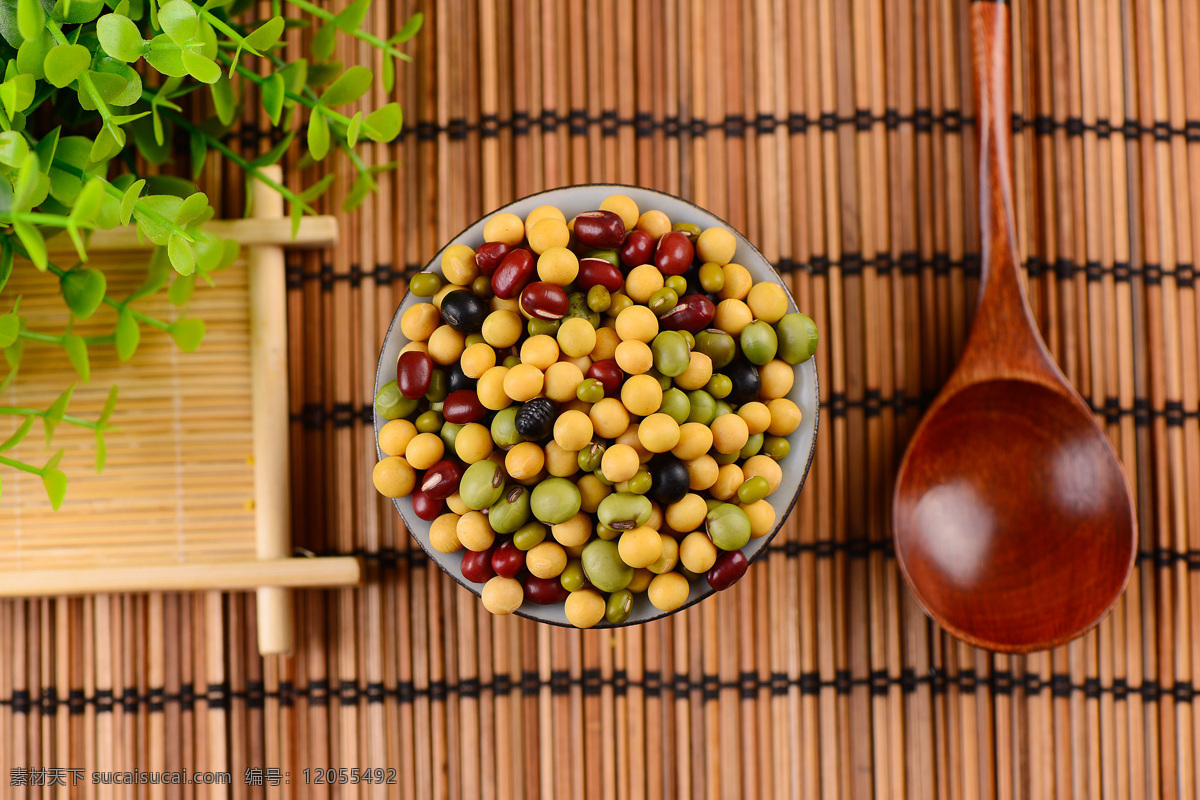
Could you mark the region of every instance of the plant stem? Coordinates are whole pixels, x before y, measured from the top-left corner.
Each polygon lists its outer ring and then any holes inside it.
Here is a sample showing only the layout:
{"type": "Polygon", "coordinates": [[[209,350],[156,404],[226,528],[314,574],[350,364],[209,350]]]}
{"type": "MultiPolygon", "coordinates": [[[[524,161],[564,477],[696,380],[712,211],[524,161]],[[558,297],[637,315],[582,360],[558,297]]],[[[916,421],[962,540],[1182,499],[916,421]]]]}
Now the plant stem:
{"type": "Polygon", "coordinates": [[[227,23],[206,9],[200,11],[206,20],[217,29],[223,32],[238,43],[246,51],[256,56],[262,56],[259,52],[245,43],[245,38],[227,23]]]}
{"type": "MultiPolygon", "coordinates": [[[[58,345],[62,345],[65,339],[65,334],[55,335],[26,330],[21,330],[17,333],[19,337],[30,341],[58,345]]],[[[81,337],[86,344],[91,345],[109,344],[115,341],[115,336],[111,334],[103,336],[93,336],[81,337]]]]}
{"type": "MultiPolygon", "coordinates": [[[[135,319],[141,322],[166,331],[170,329],[170,324],[150,316],[130,307],[129,309],[135,319]]],[[[115,308],[119,311],[126,309],[128,305],[128,301],[118,301],[106,294],[103,298],[103,302],[111,307],[115,308]]],[[[62,269],[53,263],[48,263],[48,270],[60,278],[64,276],[67,271],[62,269]]]]}
{"type": "MultiPolygon", "coordinates": [[[[351,35],[381,50],[405,61],[411,61],[411,56],[398,50],[386,41],[359,29],[355,29],[351,35]]],[[[289,4],[331,23],[335,20],[337,15],[305,0],[286,0],[289,4]]]]}
{"type": "MultiPolygon", "coordinates": [[[[319,112],[328,118],[331,122],[341,126],[343,134],[350,124],[351,119],[340,113],[319,104],[314,95],[312,100],[285,90],[284,96],[305,106],[315,112],[319,112]]],[[[260,86],[266,83],[267,78],[259,75],[239,64],[235,69],[239,75],[260,86]]],[[[227,65],[231,63],[232,59],[220,53],[218,58],[227,65]]]]}
{"type": "MultiPolygon", "coordinates": [[[[15,407],[0,407],[0,415],[10,415],[28,417],[30,416],[44,418],[47,412],[43,410],[15,407]]],[[[63,415],[62,421],[81,427],[88,428],[94,430],[99,427],[98,423],[71,415],[63,415]]]]}
{"type": "Polygon", "coordinates": [[[34,475],[43,476],[43,470],[25,463],[4,457],[0,455],[0,465],[4,465],[27,472],[34,475]]]}
{"type": "Polygon", "coordinates": [[[197,134],[204,138],[207,144],[237,165],[245,172],[251,175],[278,193],[290,202],[299,204],[306,213],[315,214],[315,210],[296,194],[286,187],[270,178],[257,167],[228,147],[218,138],[192,123],[182,116],[173,112],[163,113],[179,126],[190,133],[197,134]]]}
{"type": "MultiPolygon", "coordinates": [[[[0,214],[0,222],[22,221],[37,225],[60,227],[68,227],[73,223],[65,216],[40,212],[18,212],[14,213],[0,214]]],[[[95,229],[95,223],[87,221],[75,223],[78,227],[88,229],[95,229]]]]}
{"type": "MultiPolygon", "coordinates": [[[[78,75],[77,81],[95,105],[106,125],[112,124],[113,115],[97,89],[86,69],[78,75]]],[[[48,16],[44,22],[53,39],[60,45],[68,45],[69,41],[62,32],[61,26],[48,16]]]]}
{"type": "MultiPolygon", "coordinates": [[[[187,242],[195,241],[188,232],[174,224],[174,221],[147,207],[142,200],[138,199],[134,205],[135,210],[143,216],[160,224],[170,229],[171,233],[179,235],[187,242]]],[[[92,177],[102,180],[109,195],[120,200],[124,198],[124,193],[105,178],[98,175],[89,176],[81,169],[56,157],[52,163],[56,168],[73,175],[83,180],[92,177]]]]}

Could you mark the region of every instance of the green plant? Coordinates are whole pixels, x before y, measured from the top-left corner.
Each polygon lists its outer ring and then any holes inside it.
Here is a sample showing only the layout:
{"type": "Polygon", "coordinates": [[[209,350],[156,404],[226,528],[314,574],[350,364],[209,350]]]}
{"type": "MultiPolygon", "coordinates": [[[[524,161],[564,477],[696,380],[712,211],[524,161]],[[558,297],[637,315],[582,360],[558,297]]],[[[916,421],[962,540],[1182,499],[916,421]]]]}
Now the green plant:
{"type": "MultiPolygon", "coordinates": [[[[261,180],[289,201],[294,228],[333,181],[331,173],[301,191],[288,188],[264,174],[262,169],[285,158],[299,130],[306,130],[304,161],[321,162],[340,150],[358,175],[342,206],[352,210],[375,188],[374,174],[395,164],[370,166],[354,148],[361,141],[389,142],[399,134],[403,119],[398,103],[348,116],[335,109],[360,100],[374,84],[374,70],[331,60],[339,33],[367,42],[379,52],[384,90],[393,89],[396,59],[411,60],[399,47],[419,31],[423,18],[417,13],[387,41],[360,30],[372,0],[355,0],[337,14],[306,0],[272,0],[272,18],[251,22],[249,0],[0,0],[0,57],[6,62],[0,92],[0,303],[18,255],[57,276],[68,313],[62,332],[30,330],[17,297],[0,317],[0,343],[8,368],[0,393],[17,379],[24,347],[28,342],[58,346],[83,382],[90,380],[89,347],[113,345],[122,361],[135,354],[143,326],[164,331],[185,351],[196,350],[204,336],[203,321],[183,315],[170,323],[140,312],[136,302],[165,288],[173,305],[184,307],[199,280],[211,284],[215,274],[235,260],[238,246],[203,230],[215,211],[194,184],[210,151],[240,166],[248,181],[261,180]],[[103,271],[87,266],[89,233],[131,223],[156,246],[144,284],[126,298],[111,297],[103,271]],[[256,96],[282,137],[267,153],[252,159],[235,152],[225,141],[245,97],[256,96]],[[118,310],[114,331],[103,337],[82,337],[73,332],[74,321],[88,319],[103,303],[118,310]],[[281,42],[287,28],[314,25],[308,58],[285,60],[281,42]],[[190,161],[192,181],[160,173],[138,174],[136,156],[157,169],[183,150],[190,161]],[[74,246],[78,261],[65,267],[50,260],[45,238],[65,232],[74,246]],[[283,18],[283,2],[299,10],[301,19],[283,18]]],[[[63,422],[95,430],[97,471],[105,465],[104,437],[117,395],[115,386],[99,419],[91,422],[66,414],[74,384],[47,410],[0,407],[0,414],[19,420],[16,430],[0,446],[0,454],[21,443],[39,417],[43,421],[48,448],[55,426],[63,422]]],[[[40,475],[55,509],[63,502],[67,479],[58,468],[61,449],[41,468],[1,454],[0,465],[40,475]]]]}

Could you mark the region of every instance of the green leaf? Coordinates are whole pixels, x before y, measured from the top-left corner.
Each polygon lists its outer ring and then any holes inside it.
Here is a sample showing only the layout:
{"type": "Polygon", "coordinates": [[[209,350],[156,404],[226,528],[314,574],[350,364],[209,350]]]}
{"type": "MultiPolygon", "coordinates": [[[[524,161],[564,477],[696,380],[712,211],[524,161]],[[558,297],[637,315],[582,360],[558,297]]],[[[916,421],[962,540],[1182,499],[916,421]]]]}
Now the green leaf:
{"type": "Polygon", "coordinates": [[[95,469],[98,474],[102,472],[106,463],[106,444],[102,430],[98,428],[95,431],[95,469]]]}
{"type": "Polygon", "coordinates": [[[69,219],[76,224],[83,223],[94,223],[97,219],[105,194],[105,182],[99,178],[93,178],[87,183],[79,194],[75,204],[70,214],[69,219]]]}
{"type": "Polygon", "coordinates": [[[17,7],[17,15],[18,29],[22,37],[26,40],[35,39],[39,37],[45,27],[45,15],[44,10],[39,0],[18,0],[17,7]]]}
{"type": "Polygon", "coordinates": [[[70,362],[83,382],[88,383],[90,379],[90,365],[87,346],[83,338],[74,334],[65,334],[62,343],[70,362]]]}
{"type": "MultiPolygon", "coordinates": [[[[150,49],[145,55],[146,61],[155,69],[162,74],[173,77],[184,77],[188,75],[182,59],[182,50],[165,34],[159,34],[151,40],[150,49]]],[[[173,2],[181,2],[184,0],[173,0],[173,2]]]]}
{"type": "Polygon", "coordinates": [[[47,468],[43,470],[42,481],[53,510],[58,511],[64,501],[68,482],[65,474],[56,468],[47,468]]]}
{"type": "Polygon", "coordinates": [[[226,269],[232,265],[237,259],[240,253],[240,244],[237,240],[231,239],[222,239],[221,244],[222,250],[220,259],[216,267],[211,271],[218,271],[226,269]]]}
{"type": "MultiPolygon", "coordinates": [[[[124,106],[130,105],[140,97],[141,87],[140,78],[135,75],[132,79],[121,75],[90,70],[88,74],[100,98],[107,107],[115,105],[124,106]]],[[[77,86],[77,96],[82,108],[89,111],[96,111],[96,104],[92,95],[81,86],[77,86]]]]}
{"type": "Polygon", "coordinates": [[[329,153],[330,139],[328,123],[324,115],[315,110],[309,120],[307,135],[307,142],[309,151],[315,160],[320,161],[329,153]]]}
{"type": "Polygon", "coordinates": [[[283,139],[263,155],[255,159],[252,163],[255,167],[260,167],[278,163],[288,149],[296,134],[296,130],[290,130],[283,139]]]}
{"type": "Polygon", "coordinates": [[[395,82],[395,76],[396,72],[395,59],[390,52],[384,52],[382,59],[383,63],[383,72],[382,81],[383,87],[386,93],[390,94],[393,90],[395,82]]]}
{"type": "Polygon", "coordinates": [[[195,254],[189,244],[180,234],[176,233],[169,237],[167,248],[170,261],[175,270],[182,275],[189,275],[195,270],[195,254]]]}
{"type": "Polygon", "coordinates": [[[119,314],[114,336],[118,356],[121,361],[126,361],[136,352],[140,339],[140,327],[130,308],[124,306],[119,314]]]}
{"type": "Polygon", "coordinates": [[[222,75],[216,83],[212,84],[211,91],[215,109],[222,124],[227,126],[232,125],[237,117],[238,111],[236,99],[231,82],[227,76],[222,75]]]}
{"type": "Polygon", "coordinates": [[[105,124],[96,138],[89,155],[89,161],[97,163],[106,161],[120,152],[124,147],[126,140],[126,135],[124,129],[118,126],[110,124],[105,124]]]}
{"type": "Polygon", "coordinates": [[[367,196],[377,188],[377,184],[372,178],[369,173],[360,173],[343,202],[343,210],[348,212],[354,210],[364,201],[367,196]]]}
{"type": "Polygon", "coordinates": [[[164,247],[154,247],[147,269],[147,275],[140,287],[130,294],[126,301],[127,303],[154,294],[162,288],[171,272],[170,262],[164,247]]]}
{"type": "Polygon", "coordinates": [[[194,292],[195,284],[195,276],[194,275],[179,276],[172,283],[168,291],[168,299],[170,303],[178,307],[184,305],[190,298],[194,292]]]}
{"type": "Polygon", "coordinates": [[[37,83],[33,76],[28,74],[16,74],[6,79],[0,86],[0,101],[3,105],[10,118],[15,117],[18,112],[22,112],[32,104],[35,96],[37,83]]]}
{"type": "Polygon", "coordinates": [[[104,0],[58,0],[53,9],[52,18],[57,21],[69,24],[77,24],[90,22],[96,18],[104,8],[105,4],[104,0]]]}
{"type": "Polygon", "coordinates": [[[107,282],[103,272],[90,268],[78,268],[65,273],[60,279],[60,286],[66,305],[77,319],[87,319],[93,314],[103,300],[107,289],[107,282]]]}
{"type": "Polygon", "coordinates": [[[283,32],[285,25],[283,17],[275,16],[261,25],[254,31],[245,37],[245,44],[249,47],[259,51],[264,52],[277,44],[283,32]]]}
{"type": "MultiPolygon", "coordinates": [[[[201,43],[199,53],[210,60],[215,60],[217,56],[219,48],[216,33],[211,24],[205,19],[201,19],[198,32],[198,39],[201,43]]],[[[229,74],[232,75],[232,68],[229,74]]]]}
{"type": "Polygon", "coordinates": [[[191,176],[193,181],[198,181],[203,169],[208,150],[207,142],[205,136],[198,130],[190,132],[189,141],[189,148],[192,170],[191,176]]]}
{"type": "Polygon", "coordinates": [[[13,270],[14,256],[13,248],[6,239],[0,242],[0,292],[2,292],[13,270]]]}
{"type": "Polygon", "coordinates": [[[371,0],[355,0],[334,18],[334,22],[341,31],[352,36],[360,27],[371,5],[371,0]]]}
{"type": "Polygon", "coordinates": [[[42,417],[45,430],[45,438],[46,446],[49,447],[51,442],[53,433],[58,424],[62,423],[75,386],[73,382],[51,405],[42,417]]]}
{"type": "MultiPolygon", "coordinates": [[[[189,180],[169,175],[155,174],[147,176],[147,186],[152,195],[167,195],[177,197],[180,201],[197,191],[195,184],[189,180]]],[[[174,214],[178,214],[178,208],[174,208],[174,214]]]]}
{"type": "MultiPolygon", "coordinates": [[[[202,55],[185,49],[181,56],[183,66],[193,78],[207,84],[214,84],[221,78],[221,69],[215,62],[202,55]]],[[[172,0],[172,2],[181,2],[184,0],[172,0]]]]}
{"type": "Polygon", "coordinates": [[[205,325],[202,319],[194,318],[185,318],[177,321],[170,326],[169,332],[178,347],[185,352],[193,352],[200,346],[205,334],[205,325]]]}
{"type": "Polygon", "coordinates": [[[26,417],[19,427],[4,442],[0,443],[0,452],[7,451],[18,445],[27,436],[33,425],[36,417],[32,415],[26,417]]]}
{"type": "Polygon", "coordinates": [[[389,42],[395,44],[403,43],[414,37],[420,30],[424,21],[424,14],[418,11],[409,18],[401,29],[389,42]]]}
{"type": "Polygon", "coordinates": [[[373,140],[379,142],[390,142],[399,135],[403,122],[403,116],[401,108],[398,103],[393,102],[385,105],[370,113],[366,118],[366,135],[373,140]]]}
{"type": "Polygon", "coordinates": [[[98,425],[103,426],[111,416],[115,408],[118,397],[118,387],[114,384],[111,388],[101,413],[97,421],[98,425]]]}
{"type": "Polygon", "coordinates": [[[39,159],[34,153],[28,153],[22,161],[14,186],[14,194],[13,207],[19,211],[29,211],[37,204],[37,186],[40,173],[39,159]]]}
{"type": "Polygon", "coordinates": [[[347,142],[350,147],[354,147],[358,141],[363,121],[363,112],[358,110],[347,127],[347,142]]]}
{"type": "Polygon", "coordinates": [[[329,61],[322,63],[316,63],[310,66],[308,70],[307,79],[309,88],[316,88],[327,84],[335,79],[342,74],[345,65],[340,61],[329,61]]]}
{"type": "Polygon", "coordinates": [[[172,232],[172,225],[161,221],[154,216],[163,218],[168,221],[175,219],[183,202],[181,198],[170,195],[151,195],[140,199],[135,207],[133,216],[137,221],[139,230],[148,238],[156,244],[165,245],[172,232]]]}
{"type": "Polygon", "coordinates": [[[332,174],[326,174],[312,186],[300,193],[300,198],[304,201],[309,203],[318,198],[332,185],[335,176],[332,174]]]}
{"type": "Polygon", "coordinates": [[[373,81],[373,73],[369,69],[359,66],[351,66],[326,89],[320,96],[320,102],[324,105],[332,107],[354,102],[364,95],[370,88],[373,81]]]}
{"type": "Polygon", "coordinates": [[[199,22],[195,8],[186,0],[171,0],[158,8],[158,25],[162,30],[173,42],[181,47],[191,42],[196,35],[199,22]]]}
{"type": "Polygon", "coordinates": [[[175,223],[179,226],[184,226],[201,217],[208,208],[208,197],[202,192],[195,192],[184,199],[175,218],[175,223]]]}
{"type": "Polygon", "coordinates": [[[277,72],[269,76],[261,86],[261,92],[263,105],[269,116],[274,126],[279,126],[285,99],[285,85],[283,75],[277,72]]]}
{"type": "Polygon", "coordinates": [[[28,256],[38,269],[44,272],[48,265],[46,245],[41,233],[33,226],[25,222],[17,221],[12,224],[15,231],[25,249],[28,256]]]}
{"type": "Polygon", "coordinates": [[[128,224],[133,213],[135,204],[142,190],[146,183],[145,179],[139,179],[128,187],[122,198],[120,208],[120,216],[121,224],[128,224]]]}
{"type": "Polygon", "coordinates": [[[12,131],[6,131],[0,134],[0,163],[12,167],[20,167],[29,153],[28,143],[22,134],[12,131]]]}
{"type": "Polygon", "coordinates": [[[306,59],[301,58],[284,66],[275,73],[284,79],[286,90],[294,94],[300,93],[307,84],[308,63],[306,59]]]}
{"type": "Polygon", "coordinates": [[[96,31],[100,46],[108,56],[128,63],[138,61],[146,51],[146,44],[136,24],[126,16],[113,13],[100,17],[96,24],[96,31]]]}
{"type": "Polygon", "coordinates": [[[326,61],[332,56],[334,48],[337,29],[336,24],[330,23],[319,28],[311,40],[310,47],[314,57],[318,61],[326,61]]]}
{"type": "Polygon", "coordinates": [[[85,46],[76,44],[66,45],[60,44],[51,49],[45,58],[44,69],[47,81],[56,87],[62,88],[75,81],[78,77],[91,63],[91,54],[85,46]]]}
{"type": "Polygon", "coordinates": [[[19,333],[20,327],[20,319],[16,312],[10,312],[0,316],[0,348],[7,348],[15,342],[19,333]]]}
{"type": "Polygon", "coordinates": [[[54,43],[47,30],[40,36],[35,39],[26,40],[19,48],[16,62],[18,70],[23,74],[29,74],[39,81],[45,78],[44,64],[46,55],[54,43]]]}

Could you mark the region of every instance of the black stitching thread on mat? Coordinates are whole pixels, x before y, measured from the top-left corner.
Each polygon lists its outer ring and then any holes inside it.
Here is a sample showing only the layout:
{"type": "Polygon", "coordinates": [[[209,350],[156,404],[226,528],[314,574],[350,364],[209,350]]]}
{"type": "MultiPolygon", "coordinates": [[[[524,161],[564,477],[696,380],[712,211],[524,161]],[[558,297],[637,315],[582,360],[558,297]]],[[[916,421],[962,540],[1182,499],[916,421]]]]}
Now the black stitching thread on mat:
{"type": "MultiPolygon", "coordinates": [[[[782,118],[765,113],[753,115],[731,114],[719,120],[696,118],[683,119],[672,114],[656,119],[647,111],[635,112],[634,117],[622,117],[613,109],[603,110],[597,115],[589,115],[586,110],[574,109],[565,114],[546,108],[535,118],[528,111],[514,110],[507,119],[495,114],[482,114],[477,122],[454,116],[443,125],[426,119],[403,129],[391,143],[398,144],[407,139],[432,143],[443,133],[450,141],[463,141],[475,132],[482,138],[495,138],[508,129],[516,136],[530,135],[536,125],[544,133],[555,133],[563,126],[574,136],[587,136],[592,126],[598,126],[603,137],[616,136],[620,128],[631,128],[638,137],[650,137],[659,133],[668,137],[705,137],[709,132],[720,130],[730,137],[741,138],[750,130],[766,136],[781,127],[789,134],[805,134],[811,126],[826,132],[834,132],[840,127],[851,127],[863,133],[879,125],[888,131],[910,126],[920,133],[930,133],[938,126],[948,133],[961,135],[965,127],[974,126],[975,118],[957,109],[946,109],[936,115],[931,108],[914,108],[911,113],[903,114],[894,108],[887,108],[881,115],[866,109],[856,109],[848,115],[826,110],[813,118],[802,112],[793,112],[782,118]]],[[[1051,136],[1061,132],[1071,138],[1092,134],[1100,138],[1109,138],[1117,132],[1129,139],[1148,135],[1159,142],[1182,136],[1187,142],[1200,141],[1200,120],[1187,120],[1182,128],[1172,126],[1169,121],[1159,120],[1148,123],[1127,119],[1118,124],[1107,118],[1097,118],[1095,122],[1085,122],[1079,117],[1057,118],[1042,114],[1024,117],[1014,113],[1011,122],[1012,133],[1020,134],[1028,130],[1039,136],[1051,136]]],[[[261,142],[278,143],[278,132],[246,127],[235,134],[245,149],[254,149],[261,142]]]]}

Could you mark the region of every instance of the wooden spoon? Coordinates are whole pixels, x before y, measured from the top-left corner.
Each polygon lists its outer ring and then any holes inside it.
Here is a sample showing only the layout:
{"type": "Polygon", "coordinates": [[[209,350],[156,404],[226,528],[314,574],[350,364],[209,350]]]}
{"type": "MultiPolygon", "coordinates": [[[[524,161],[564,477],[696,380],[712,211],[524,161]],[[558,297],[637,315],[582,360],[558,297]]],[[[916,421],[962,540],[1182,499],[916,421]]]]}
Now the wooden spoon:
{"type": "Polygon", "coordinates": [[[945,628],[970,644],[1006,652],[1025,652],[1057,646],[1087,631],[1104,616],[1125,589],[1136,556],[1136,527],[1129,484],[1114,451],[1090,410],[1057,367],[1037,332],[1018,271],[1012,172],[1009,13],[1006,3],[992,0],[969,5],[981,156],[979,180],[983,275],[979,307],[960,362],[915,433],[898,473],[893,518],[896,554],[906,582],[925,610],[945,628]]]}

